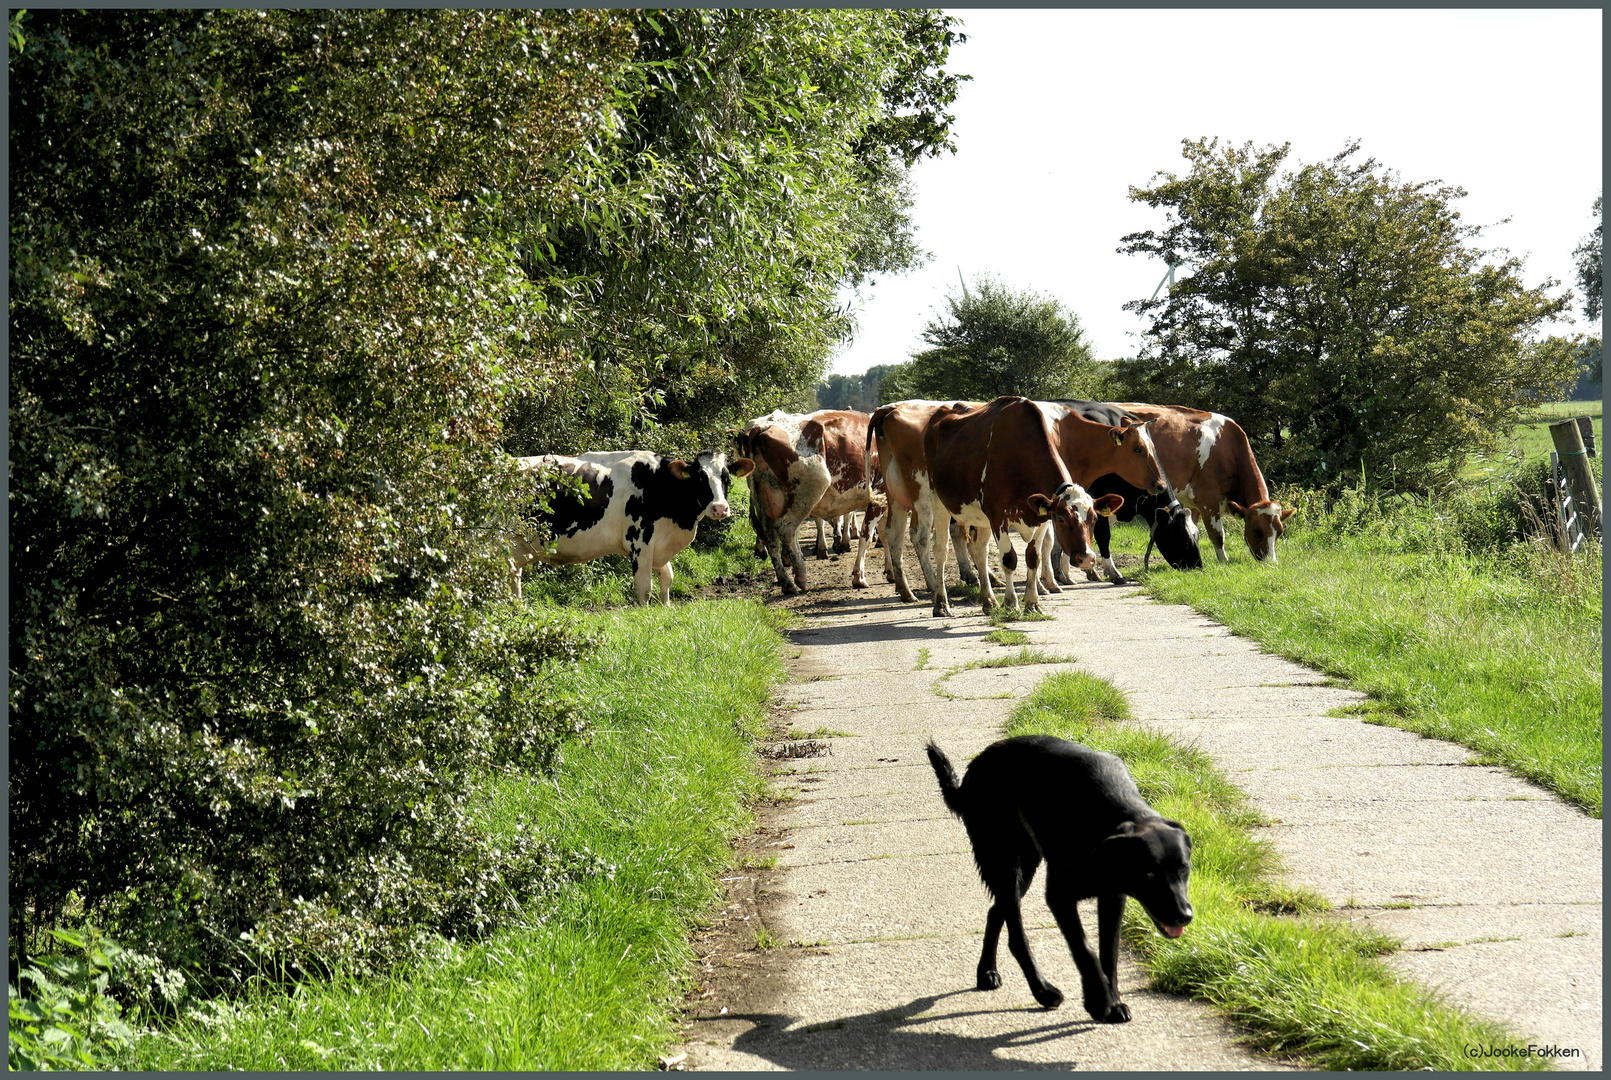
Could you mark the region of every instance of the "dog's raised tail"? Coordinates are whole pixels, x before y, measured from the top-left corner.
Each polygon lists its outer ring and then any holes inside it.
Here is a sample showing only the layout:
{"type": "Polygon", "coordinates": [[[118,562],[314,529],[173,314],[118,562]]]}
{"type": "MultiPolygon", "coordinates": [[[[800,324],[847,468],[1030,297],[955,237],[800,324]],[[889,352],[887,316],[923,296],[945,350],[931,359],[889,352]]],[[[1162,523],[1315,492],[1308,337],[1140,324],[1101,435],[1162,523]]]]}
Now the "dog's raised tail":
{"type": "Polygon", "coordinates": [[[927,745],[926,751],[939,783],[943,799],[951,812],[959,817],[963,815],[964,804],[959,782],[951,762],[941,749],[931,740],[927,745]]]}

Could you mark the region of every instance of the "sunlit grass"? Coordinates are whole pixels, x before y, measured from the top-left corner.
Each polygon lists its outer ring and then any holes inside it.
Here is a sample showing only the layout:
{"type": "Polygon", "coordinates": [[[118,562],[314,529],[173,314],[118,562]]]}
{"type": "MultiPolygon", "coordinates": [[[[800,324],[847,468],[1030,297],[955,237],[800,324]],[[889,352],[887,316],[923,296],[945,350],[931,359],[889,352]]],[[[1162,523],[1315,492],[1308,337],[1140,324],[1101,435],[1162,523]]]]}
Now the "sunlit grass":
{"type": "Polygon", "coordinates": [[[365,982],[341,979],[304,985],[291,995],[265,988],[209,1020],[186,1020],[142,1041],[134,1067],[143,1069],[270,1070],[616,1070],[648,1068],[675,1035],[673,1017],[690,953],[687,936],[694,920],[719,891],[716,879],[732,857],[728,839],[748,826],[747,801],[764,790],[752,749],[774,681],[782,677],[776,614],[753,602],[715,601],[694,605],[582,614],[582,628],[602,631],[606,644],[570,678],[567,690],[583,703],[595,733],[588,743],[571,747],[553,780],[490,777],[481,811],[495,831],[536,830],[573,850],[587,849],[613,868],[535,902],[524,920],[477,942],[443,943],[440,956],[365,982]]]}
{"type": "MultiPolygon", "coordinates": [[[[1465,1070],[1481,1065],[1464,1055],[1466,1046],[1518,1045],[1509,1032],[1446,1005],[1428,990],[1398,980],[1377,957],[1395,947],[1391,941],[1312,916],[1327,905],[1321,898],[1280,884],[1272,878],[1276,860],[1268,844],[1252,836],[1259,817],[1205,754],[1119,720],[1129,715],[1123,693],[1104,680],[1080,673],[1051,675],[1012,712],[1008,735],[1050,734],[1117,755],[1124,761],[1145,798],[1159,812],[1182,823],[1193,838],[1191,897],[1197,915],[1181,939],[1162,938],[1136,903],[1127,905],[1125,939],[1137,949],[1157,988],[1209,1001],[1251,1032],[1254,1044],[1264,1049],[1299,1056],[1304,1063],[1328,1070],[1465,1070]]],[[[1536,1061],[1511,1062],[1511,1067],[1542,1068],[1536,1061]]]]}

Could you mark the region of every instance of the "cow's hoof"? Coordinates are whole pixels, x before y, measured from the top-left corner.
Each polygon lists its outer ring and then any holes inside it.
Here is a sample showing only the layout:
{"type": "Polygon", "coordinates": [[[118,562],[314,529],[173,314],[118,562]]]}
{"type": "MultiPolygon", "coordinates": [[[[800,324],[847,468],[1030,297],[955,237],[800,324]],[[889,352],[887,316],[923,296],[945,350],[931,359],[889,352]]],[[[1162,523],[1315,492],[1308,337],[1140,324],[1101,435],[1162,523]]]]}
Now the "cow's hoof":
{"type": "Polygon", "coordinates": [[[1099,582],[1102,580],[1098,573],[1093,569],[1089,569],[1085,571],[1086,579],[1089,582],[1099,582]]]}
{"type": "Polygon", "coordinates": [[[914,603],[918,602],[917,597],[912,593],[910,589],[902,589],[898,591],[899,598],[906,603],[914,603]]]}
{"type": "Polygon", "coordinates": [[[853,589],[866,589],[868,585],[865,578],[853,577],[851,584],[853,589]]]}

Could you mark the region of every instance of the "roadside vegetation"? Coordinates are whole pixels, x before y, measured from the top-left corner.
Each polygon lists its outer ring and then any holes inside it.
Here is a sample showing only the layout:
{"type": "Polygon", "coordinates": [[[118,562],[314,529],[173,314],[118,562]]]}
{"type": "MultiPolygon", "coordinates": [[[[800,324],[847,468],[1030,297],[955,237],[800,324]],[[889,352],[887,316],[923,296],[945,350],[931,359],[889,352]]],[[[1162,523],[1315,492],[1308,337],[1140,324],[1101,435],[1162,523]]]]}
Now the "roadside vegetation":
{"type": "MultiPolygon", "coordinates": [[[[1509,461],[1428,494],[1391,493],[1357,487],[1335,494],[1282,490],[1277,497],[1298,509],[1275,566],[1254,563],[1234,528],[1228,542],[1229,565],[1208,560],[1202,572],[1178,573],[1153,560],[1151,573],[1135,571],[1148,593],[1163,601],[1187,604],[1270,649],[1342,679],[1372,697],[1358,712],[1364,719],[1455,742],[1552,790],[1597,817],[1602,813],[1602,562],[1598,543],[1568,559],[1540,536],[1547,510],[1541,498],[1549,443],[1547,423],[1567,416],[1599,414],[1581,403],[1554,403],[1523,420],[1511,442],[1509,461]]],[[[1140,554],[1146,533],[1134,526],[1114,530],[1116,548],[1140,554]]]]}
{"type": "Polygon", "coordinates": [[[506,840],[532,834],[558,837],[585,871],[484,939],[435,942],[430,955],[375,978],[341,972],[288,989],[265,971],[240,999],[199,1005],[140,1039],[121,1066],[149,1070],[575,1070],[647,1068],[674,1033],[673,1015],[689,953],[687,932],[721,888],[715,879],[730,863],[729,838],[748,828],[747,804],[764,786],[752,752],[773,682],[782,677],[776,613],[752,602],[731,600],[575,615],[538,605],[510,606],[503,618],[555,617],[601,640],[597,651],[560,681],[557,689],[582,704],[593,733],[585,743],[569,746],[550,780],[515,775],[491,778],[476,800],[475,814],[493,836],[506,840]]]}
{"type": "Polygon", "coordinates": [[[1259,819],[1244,797],[1203,754],[1121,721],[1130,717],[1125,695],[1103,679],[1076,672],[1050,675],[1012,712],[1006,735],[1048,734],[1121,756],[1148,802],[1163,815],[1181,821],[1194,839],[1191,896],[1197,915],[1183,938],[1173,941],[1160,937],[1138,905],[1127,906],[1124,937],[1138,951],[1157,988],[1211,1002],[1252,1033],[1256,1046],[1325,1070],[1466,1070],[1474,1066],[1462,1051],[1469,1045],[1496,1045],[1515,1041],[1496,1025],[1473,1018],[1442,1003],[1427,990],[1399,980],[1378,958],[1396,947],[1390,940],[1315,916],[1327,906],[1321,898],[1276,883],[1274,851],[1250,832],[1259,819]]]}

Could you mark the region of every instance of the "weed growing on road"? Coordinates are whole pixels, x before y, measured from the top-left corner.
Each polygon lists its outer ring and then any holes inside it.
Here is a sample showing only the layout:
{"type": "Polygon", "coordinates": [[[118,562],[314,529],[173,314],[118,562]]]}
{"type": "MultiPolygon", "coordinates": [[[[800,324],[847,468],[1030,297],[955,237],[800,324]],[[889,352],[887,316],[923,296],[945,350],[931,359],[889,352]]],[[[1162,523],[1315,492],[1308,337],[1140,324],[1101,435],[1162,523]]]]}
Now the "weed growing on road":
{"type": "Polygon", "coordinates": [[[1028,635],[1020,631],[1009,629],[1003,627],[993,630],[985,635],[983,640],[990,643],[1006,646],[1021,645],[1027,645],[1029,641],[1028,635]]]}
{"type": "Polygon", "coordinates": [[[1253,1032],[1256,1044],[1268,1050],[1299,1055],[1321,1068],[1364,1070],[1467,1069],[1472,1062],[1461,1053],[1466,1046],[1511,1044],[1514,1040],[1498,1027],[1446,1006],[1426,990],[1397,980],[1377,957],[1397,947],[1389,939],[1311,917],[1325,901],[1273,882],[1274,852],[1250,833],[1259,820],[1240,791],[1216,770],[1208,756],[1148,731],[1112,721],[1129,716],[1123,693],[1103,680],[1075,672],[1050,676],[1013,711],[1007,735],[1050,734],[1118,755],[1126,764],[1147,801],[1162,814],[1181,821],[1193,837],[1192,899],[1198,916],[1177,942],[1160,937],[1137,904],[1127,908],[1125,939],[1138,950],[1158,989],[1185,994],[1213,1003],[1253,1032]],[[1305,912],[1296,918],[1264,914],[1270,910],[1305,912]]]}
{"type": "Polygon", "coordinates": [[[1040,652],[1026,646],[1017,653],[992,658],[972,661],[957,670],[965,670],[998,668],[1027,665],[1046,664],[1077,663],[1079,658],[1071,656],[1062,656],[1040,652]]]}

